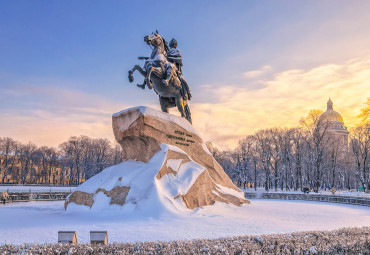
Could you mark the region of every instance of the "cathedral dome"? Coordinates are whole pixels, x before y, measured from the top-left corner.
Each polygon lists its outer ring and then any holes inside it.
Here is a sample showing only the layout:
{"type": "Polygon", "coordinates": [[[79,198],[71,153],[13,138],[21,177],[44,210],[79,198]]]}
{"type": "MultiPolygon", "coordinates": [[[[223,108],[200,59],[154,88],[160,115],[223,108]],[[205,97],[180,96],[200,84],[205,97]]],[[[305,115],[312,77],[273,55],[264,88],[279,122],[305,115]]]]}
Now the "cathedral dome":
{"type": "Polygon", "coordinates": [[[326,121],[338,121],[343,122],[343,119],[341,115],[337,112],[333,110],[333,104],[330,98],[329,101],[327,103],[327,109],[320,117],[321,120],[326,121]]]}

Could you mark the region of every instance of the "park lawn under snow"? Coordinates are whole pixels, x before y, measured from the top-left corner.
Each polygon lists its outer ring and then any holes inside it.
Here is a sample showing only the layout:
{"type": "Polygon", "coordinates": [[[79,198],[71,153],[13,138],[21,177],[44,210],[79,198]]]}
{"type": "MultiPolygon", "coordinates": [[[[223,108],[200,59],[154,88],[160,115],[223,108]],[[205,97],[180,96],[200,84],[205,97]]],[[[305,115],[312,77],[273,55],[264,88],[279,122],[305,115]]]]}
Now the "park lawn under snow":
{"type": "Polygon", "coordinates": [[[64,201],[50,202],[29,202],[0,205],[0,244],[9,243],[17,244],[26,243],[57,243],[57,232],[61,230],[72,230],[77,231],[79,243],[89,242],[89,230],[108,230],[109,242],[132,242],[162,240],[167,241],[172,240],[206,238],[213,238],[253,234],[285,233],[290,232],[316,230],[329,230],[348,227],[370,226],[370,207],[302,201],[251,200],[251,205],[244,205],[239,208],[234,206],[219,203],[192,211],[177,213],[169,211],[164,211],[153,216],[152,212],[134,209],[130,210],[116,210],[93,212],[88,210],[65,212],[63,206],[64,201]]]}

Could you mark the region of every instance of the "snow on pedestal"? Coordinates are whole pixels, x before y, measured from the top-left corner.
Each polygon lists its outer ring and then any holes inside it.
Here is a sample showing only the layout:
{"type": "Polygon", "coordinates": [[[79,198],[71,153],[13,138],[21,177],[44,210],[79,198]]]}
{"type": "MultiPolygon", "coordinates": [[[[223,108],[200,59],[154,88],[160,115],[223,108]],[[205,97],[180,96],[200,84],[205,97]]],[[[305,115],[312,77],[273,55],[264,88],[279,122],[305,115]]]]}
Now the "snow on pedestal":
{"type": "Polygon", "coordinates": [[[234,185],[222,168],[212,156],[198,133],[186,119],[165,113],[146,107],[136,107],[114,114],[112,118],[113,131],[117,141],[122,147],[125,161],[117,165],[108,168],[91,178],[81,185],[71,194],[67,198],[65,202],[65,208],[80,206],[87,206],[94,210],[98,210],[121,207],[121,206],[138,207],[149,210],[161,208],[173,210],[185,210],[213,204],[217,201],[232,204],[238,206],[250,202],[244,198],[244,193],[234,185]]]}

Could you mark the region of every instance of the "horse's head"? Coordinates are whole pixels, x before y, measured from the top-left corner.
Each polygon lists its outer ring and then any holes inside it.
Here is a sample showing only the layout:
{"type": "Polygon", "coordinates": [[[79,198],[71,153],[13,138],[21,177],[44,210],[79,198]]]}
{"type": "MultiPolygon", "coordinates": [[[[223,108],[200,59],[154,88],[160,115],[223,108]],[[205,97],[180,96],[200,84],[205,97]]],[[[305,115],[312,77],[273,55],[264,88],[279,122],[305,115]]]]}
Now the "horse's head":
{"type": "Polygon", "coordinates": [[[156,33],[151,34],[144,37],[144,41],[149,45],[154,45],[152,46],[159,47],[162,43],[163,45],[163,40],[161,36],[160,36],[157,31],[156,33]]]}
{"type": "Polygon", "coordinates": [[[153,33],[144,37],[144,41],[150,46],[152,45],[154,47],[150,58],[152,59],[156,57],[155,56],[161,55],[166,56],[169,49],[166,41],[163,37],[159,35],[158,31],[155,32],[157,33],[153,33]]]}

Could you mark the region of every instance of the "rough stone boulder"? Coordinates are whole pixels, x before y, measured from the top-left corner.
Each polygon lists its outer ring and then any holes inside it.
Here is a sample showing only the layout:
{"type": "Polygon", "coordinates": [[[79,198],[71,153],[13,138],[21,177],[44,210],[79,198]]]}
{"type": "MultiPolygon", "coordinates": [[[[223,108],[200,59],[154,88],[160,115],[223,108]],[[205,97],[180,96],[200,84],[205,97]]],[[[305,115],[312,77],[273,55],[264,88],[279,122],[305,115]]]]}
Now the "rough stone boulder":
{"type": "Polygon", "coordinates": [[[235,186],[219,164],[215,160],[202,139],[195,129],[186,119],[145,107],[136,107],[114,114],[112,124],[115,138],[122,148],[125,161],[118,165],[105,169],[78,187],[67,199],[65,203],[66,209],[70,204],[84,205],[92,208],[101,208],[113,205],[120,206],[127,204],[140,205],[150,207],[153,203],[159,203],[166,207],[194,209],[202,206],[211,205],[217,202],[229,203],[237,206],[250,202],[244,198],[243,192],[235,186]]]}

